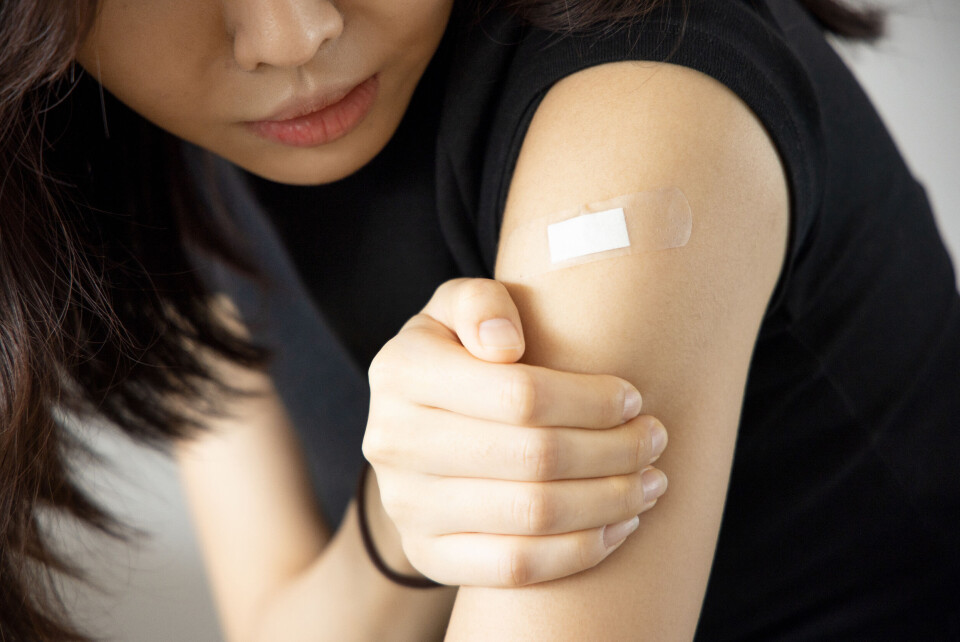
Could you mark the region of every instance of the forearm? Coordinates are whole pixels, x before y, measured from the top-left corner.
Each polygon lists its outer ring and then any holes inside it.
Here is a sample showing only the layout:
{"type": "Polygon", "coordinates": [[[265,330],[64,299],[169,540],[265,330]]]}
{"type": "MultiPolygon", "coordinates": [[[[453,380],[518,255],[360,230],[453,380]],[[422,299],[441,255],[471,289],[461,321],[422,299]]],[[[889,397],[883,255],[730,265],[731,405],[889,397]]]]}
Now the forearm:
{"type": "MultiPolygon", "coordinates": [[[[442,640],[456,593],[456,587],[425,589],[404,588],[386,579],[371,563],[362,543],[357,518],[356,502],[350,506],[339,530],[313,563],[279,589],[264,606],[253,640],[257,641],[340,640],[442,640]]],[[[410,574],[416,573],[406,562],[394,530],[377,504],[369,507],[370,528],[381,554],[392,568],[410,574]]]]}
{"type": "MultiPolygon", "coordinates": [[[[220,416],[203,418],[208,428],[201,437],[177,444],[176,451],[182,480],[226,640],[232,642],[376,639],[428,639],[439,636],[447,623],[455,589],[412,590],[393,585],[376,571],[364,551],[353,505],[332,539],[319,511],[302,456],[302,447],[270,382],[261,374],[235,369],[228,370],[228,380],[252,394],[230,399],[229,411],[220,416]]],[[[371,475],[367,488],[367,505],[371,532],[387,563],[400,572],[415,573],[408,567],[392,522],[384,515],[375,476],[371,475]]]]}

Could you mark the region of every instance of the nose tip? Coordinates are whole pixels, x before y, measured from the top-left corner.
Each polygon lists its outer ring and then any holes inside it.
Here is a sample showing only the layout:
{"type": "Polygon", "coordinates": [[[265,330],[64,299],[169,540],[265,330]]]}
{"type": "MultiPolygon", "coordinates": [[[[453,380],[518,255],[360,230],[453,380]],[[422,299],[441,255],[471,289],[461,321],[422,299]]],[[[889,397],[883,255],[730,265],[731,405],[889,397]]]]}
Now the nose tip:
{"type": "Polygon", "coordinates": [[[239,67],[247,71],[252,71],[262,65],[278,67],[298,67],[310,61],[324,44],[339,37],[343,29],[343,19],[337,8],[327,0],[251,0],[239,6],[233,26],[234,35],[233,50],[234,58],[239,67]]]}

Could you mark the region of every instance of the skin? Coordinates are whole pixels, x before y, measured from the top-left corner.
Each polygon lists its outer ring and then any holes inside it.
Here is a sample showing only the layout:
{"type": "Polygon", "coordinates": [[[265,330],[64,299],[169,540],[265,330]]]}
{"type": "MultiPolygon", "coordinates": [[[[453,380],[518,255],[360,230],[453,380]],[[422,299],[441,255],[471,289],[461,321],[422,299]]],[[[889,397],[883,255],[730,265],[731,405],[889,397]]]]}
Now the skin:
{"type": "MultiPolygon", "coordinates": [[[[496,274],[510,292],[456,285],[446,289],[383,350],[372,373],[371,419],[364,448],[381,478],[368,498],[377,545],[393,567],[461,585],[445,635],[449,639],[690,639],[695,628],[715,547],[751,350],[782,263],[787,229],[787,188],[777,154],[754,114],[721,84],[693,71],[668,65],[620,63],[584,70],[556,84],[536,111],[512,180],[502,233],[547,213],[623,194],[676,185],[685,192],[694,213],[694,235],[683,249],[620,258],[542,274],[523,251],[499,255],[496,274]],[[604,526],[650,507],[639,474],[653,458],[650,421],[613,419],[628,387],[644,390],[644,408],[671,426],[671,447],[657,463],[671,478],[671,492],[626,540],[604,548],[604,526]],[[490,352],[479,342],[481,322],[502,318],[525,331],[511,350],[490,352]],[[625,467],[587,471],[581,464],[625,434],[639,456],[625,467]],[[499,457],[480,480],[468,454],[477,434],[498,435],[484,452],[521,453],[499,457]],[[535,466],[547,452],[575,452],[583,458],[565,468],[535,466]],[[529,431],[553,426],[555,441],[535,440],[529,431]],[[611,483],[590,491],[586,474],[611,483]],[[578,491],[564,498],[559,489],[573,485],[578,491]],[[507,484],[494,502],[491,487],[507,484]],[[542,545],[522,547],[532,534],[542,545]],[[576,562],[551,568],[557,557],[576,562]],[[565,536],[574,544],[550,548],[565,536]]],[[[81,48],[79,62],[121,100],[158,125],[266,178],[299,185],[342,179],[369,161],[389,141],[442,34],[450,9],[450,0],[164,0],[129,3],[107,0],[98,26],[81,48]],[[382,84],[376,104],[361,124],[342,139],[314,148],[291,148],[258,138],[242,122],[269,117],[286,99],[336,83],[359,82],[376,72],[382,84]]],[[[208,439],[181,447],[185,482],[229,639],[429,639],[443,635],[454,592],[413,592],[391,585],[370,566],[358,542],[354,510],[332,538],[315,513],[292,432],[267,381],[253,379],[249,386],[264,393],[240,406],[208,439]]]]}
{"type": "MultiPolygon", "coordinates": [[[[653,447],[653,434],[663,427],[633,403],[625,416],[625,402],[637,388],[617,376],[577,374],[515,363],[525,352],[520,318],[507,290],[492,281],[464,280],[443,285],[428,306],[381,352],[371,373],[372,403],[364,450],[376,467],[366,500],[376,546],[391,567],[411,575],[420,571],[451,585],[516,586],[561,577],[594,566],[622,545],[630,529],[608,527],[625,521],[635,528],[635,515],[650,508],[663,490],[644,487],[663,477],[649,466],[663,449],[653,447]],[[517,331],[506,343],[484,345],[492,321],[517,331]],[[575,506],[555,520],[550,506],[575,506]],[[391,499],[389,515],[380,502],[381,494],[391,499]]],[[[382,150],[396,128],[443,33],[451,7],[450,0],[164,0],[145,2],[103,1],[97,25],[79,49],[78,61],[121,101],[157,125],[267,179],[293,184],[317,184],[338,180],[357,170],[382,150]],[[290,98],[363,81],[375,73],[381,85],[372,109],[357,127],[338,140],[304,149],[260,138],[243,123],[269,117],[290,98]]],[[[233,400],[226,416],[205,419],[210,429],[203,438],[177,446],[183,480],[226,635],[230,640],[435,639],[443,635],[457,589],[422,591],[399,588],[378,574],[361,546],[353,503],[338,531],[332,535],[318,514],[293,429],[268,378],[211,361],[227,381],[257,394],[233,400]]],[[[225,320],[236,323],[228,302],[215,302],[225,320]]]]}
{"type": "Polygon", "coordinates": [[[256,174],[275,181],[292,184],[317,184],[335,181],[355,172],[382,150],[398,126],[420,78],[443,35],[453,0],[342,0],[334,4],[325,0],[153,0],[149,2],[104,0],[96,27],[83,43],[76,60],[122,102],[165,130],[207,149],[256,174]],[[269,118],[286,100],[360,82],[376,74],[380,83],[377,98],[366,118],[347,135],[331,143],[308,148],[293,148],[256,136],[243,123],[269,118]]]}
{"type": "MultiPolygon", "coordinates": [[[[395,437],[380,443],[394,455],[377,459],[394,462],[409,478],[422,475],[439,484],[395,483],[388,490],[417,505],[415,524],[392,520],[382,508],[375,476],[367,488],[366,507],[377,549],[390,567],[409,575],[418,573],[402,549],[397,525],[404,528],[404,547],[418,549],[418,568],[453,585],[511,586],[563,576],[594,565],[622,545],[627,532],[608,540],[603,523],[609,516],[607,489],[595,479],[585,480],[572,517],[595,527],[572,533],[534,536],[556,530],[549,524],[530,524],[524,519],[505,526],[497,524],[536,484],[518,482],[506,502],[492,501],[482,487],[463,490],[453,499],[446,492],[447,485],[489,483],[503,488],[509,479],[532,479],[530,462],[508,456],[480,467],[470,451],[477,441],[476,424],[484,420],[485,446],[494,452],[534,452],[524,446],[538,442],[502,432],[526,428],[496,421],[494,415],[514,416],[535,407],[519,398],[505,400],[500,392],[523,370],[536,391],[547,397],[561,390],[544,411],[529,413],[529,421],[565,424],[576,420],[590,427],[579,431],[556,428],[559,459],[588,470],[577,473],[604,477],[642,468],[657,455],[649,450],[649,428],[659,423],[649,416],[622,423],[624,380],[615,377],[558,372],[513,364],[524,345],[482,346],[480,327],[489,318],[520,324],[517,309],[503,285],[481,279],[460,279],[441,285],[427,307],[402,330],[381,361],[396,370],[398,380],[448,381],[432,391],[429,408],[418,403],[424,389],[389,385],[375,389],[371,398],[408,407],[397,411],[418,429],[399,433],[372,415],[367,429],[395,437]],[[613,452],[626,438],[634,464],[621,457],[598,463],[593,453],[613,452]],[[535,573],[518,578],[504,561],[520,560],[535,573]],[[520,527],[530,534],[523,537],[491,534],[520,527]],[[475,528],[478,524],[492,533],[465,532],[464,518],[475,528]],[[395,457],[405,449],[418,454],[416,458],[395,457]],[[480,417],[462,414],[466,406],[476,408],[480,417]],[[445,467],[439,477],[421,471],[445,467]],[[422,525],[440,519],[446,526],[422,525]]],[[[386,580],[373,566],[360,542],[354,503],[332,538],[317,512],[294,431],[269,380],[262,374],[244,371],[231,364],[211,362],[224,379],[255,394],[230,399],[226,415],[206,420],[209,429],[203,438],[177,445],[177,457],[225,632],[228,640],[426,640],[442,638],[457,589],[406,590],[386,580]]],[[[227,323],[237,322],[228,302],[218,301],[215,307],[227,323]]],[[[624,502],[634,491],[612,501],[627,516],[639,511],[624,502]]],[[[551,479],[574,475],[575,471],[554,467],[551,479]]],[[[577,479],[562,482],[577,491],[577,479]]],[[[631,486],[622,482],[613,484],[623,491],[631,486]]]]}
{"type": "Polygon", "coordinates": [[[663,480],[662,473],[650,467],[666,445],[654,448],[652,435],[663,427],[653,416],[624,417],[626,392],[635,389],[618,377],[562,372],[512,362],[520,358],[524,340],[515,336],[496,347],[482,343],[480,329],[489,318],[521,328],[518,314],[502,283],[480,279],[458,279],[441,286],[423,312],[410,320],[377,356],[370,370],[371,404],[363,451],[377,472],[384,508],[402,535],[404,551],[415,569],[444,584],[511,587],[566,576],[597,564],[617,549],[636,522],[635,515],[651,508],[665,488],[649,489],[646,484],[663,480]],[[518,566],[528,571],[521,575],[514,573],[518,566]]]}
{"type": "Polygon", "coordinates": [[[510,189],[501,235],[548,212],[617,195],[675,185],[685,192],[694,214],[691,241],[681,248],[593,262],[569,269],[541,273],[524,251],[504,250],[498,257],[496,273],[515,299],[529,337],[524,361],[557,369],[617,374],[644,391],[645,408],[671,426],[671,446],[658,463],[671,480],[670,491],[617,552],[597,567],[563,579],[510,590],[470,587],[460,589],[447,633],[447,640],[690,640],[694,633],[718,536],[751,351],[784,257],[788,216],[787,185],[778,156],[761,123],[740,99],[718,82],[689,68],[660,64],[626,62],[590,68],[555,84],[539,107],[525,138],[510,189]]]}
{"type": "MultiPolygon", "coordinates": [[[[454,588],[423,591],[401,588],[386,580],[371,564],[360,542],[355,502],[351,502],[340,529],[332,534],[324,523],[313,496],[296,433],[269,378],[228,364],[216,363],[216,367],[236,385],[257,394],[230,400],[229,415],[206,420],[208,431],[202,438],[176,445],[176,453],[185,495],[190,507],[225,639],[235,642],[331,640],[441,640],[455,594],[454,588]]],[[[377,486],[368,486],[368,513],[380,552],[392,567],[412,573],[400,548],[395,531],[376,500],[377,486]]]]}

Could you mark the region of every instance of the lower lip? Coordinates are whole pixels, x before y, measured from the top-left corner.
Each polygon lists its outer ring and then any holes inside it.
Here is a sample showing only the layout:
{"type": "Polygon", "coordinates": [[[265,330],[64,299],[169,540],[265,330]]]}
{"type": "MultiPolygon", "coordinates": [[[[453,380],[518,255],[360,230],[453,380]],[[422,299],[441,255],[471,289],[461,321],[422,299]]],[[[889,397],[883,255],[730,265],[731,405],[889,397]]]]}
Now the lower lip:
{"type": "Polygon", "coordinates": [[[377,77],[373,76],[353,89],[339,101],[322,109],[296,118],[279,121],[260,121],[249,123],[249,127],[258,135],[268,140],[294,147],[310,147],[322,145],[336,140],[346,135],[362,121],[370,110],[376,97],[378,86],[377,77]]]}

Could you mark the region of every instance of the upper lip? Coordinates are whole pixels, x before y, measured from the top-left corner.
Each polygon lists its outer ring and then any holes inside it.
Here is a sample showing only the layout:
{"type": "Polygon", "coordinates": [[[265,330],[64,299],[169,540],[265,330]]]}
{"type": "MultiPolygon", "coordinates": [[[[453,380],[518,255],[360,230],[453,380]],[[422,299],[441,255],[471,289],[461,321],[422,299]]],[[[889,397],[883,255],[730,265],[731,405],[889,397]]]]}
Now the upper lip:
{"type": "Polygon", "coordinates": [[[267,117],[251,122],[280,122],[295,119],[321,110],[340,101],[365,81],[355,82],[327,88],[321,92],[306,96],[294,96],[282,102],[280,106],[267,117]]]}

